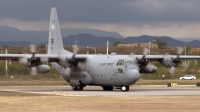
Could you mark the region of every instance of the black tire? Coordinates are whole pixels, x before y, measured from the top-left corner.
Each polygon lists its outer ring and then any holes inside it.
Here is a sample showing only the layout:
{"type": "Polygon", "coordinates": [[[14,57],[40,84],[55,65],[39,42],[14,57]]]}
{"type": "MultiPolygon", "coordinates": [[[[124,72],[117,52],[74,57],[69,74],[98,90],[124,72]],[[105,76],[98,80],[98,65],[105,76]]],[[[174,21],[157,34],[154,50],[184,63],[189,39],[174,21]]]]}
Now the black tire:
{"type": "Polygon", "coordinates": [[[182,80],[185,80],[183,77],[182,80]]]}
{"type": "Polygon", "coordinates": [[[79,91],[82,91],[84,87],[80,85],[78,88],[79,91]]]}
{"type": "Polygon", "coordinates": [[[195,80],[193,78],[190,80],[195,80]]]}
{"type": "Polygon", "coordinates": [[[73,87],[71,88],[75,91],[78,90],[78,87],[73,87]]]}
{"type": "Polygon", "coordinates": [[[111,86],[102,86],[103,90],[106,91],[112,91],[113,89],[113,87],[111,86]]]}
{"type": "Polygon", "coordinates": [[[129,91],[129,86],[122,86],[121,89],[121,91],[125,92],[129,91]]]}
{"type": "Polygon", "coordinates": [[[80,87],[73,87],[71,88],[75,91],[79,90],[77,91],[82,91],[84,87],[82,86],[78,86],[80,87]]]}

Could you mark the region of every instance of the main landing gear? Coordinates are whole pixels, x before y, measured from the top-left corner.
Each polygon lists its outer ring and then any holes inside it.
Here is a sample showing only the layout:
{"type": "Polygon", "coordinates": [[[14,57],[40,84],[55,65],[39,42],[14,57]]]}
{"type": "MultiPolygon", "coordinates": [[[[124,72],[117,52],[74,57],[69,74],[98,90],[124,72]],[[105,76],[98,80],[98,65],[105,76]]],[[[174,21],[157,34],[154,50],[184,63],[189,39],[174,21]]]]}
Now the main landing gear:
{"type": "Polygon", "coordinates": [[[129,86],[123,86],[120,88],[122,89],[120,90],[124,92],[129,91],[129,86]]]}
{"type": "Polygon", "coordinates": [[[73,87],[71,88],[75,91],[82,91],[85,86],[81,84],[78,86],[73,87]]]}
{"type": "Polygon", "coordinates": [[[113,89],[113,87],[111,86],[102,86],[105,92],[106,91],[112,91],[113,89]]]}
{"type": "MultiPolygon", "coordinates": [[[[122,86],[120,87],[115,88],[118,89],[122,89],[120,90],[124,92],[129,91],[129,86],[122,86]]],[[[102,86],[103,90],[106,91],[112,91],[113,89],[113,87],[111,86],[102,86]]]]}

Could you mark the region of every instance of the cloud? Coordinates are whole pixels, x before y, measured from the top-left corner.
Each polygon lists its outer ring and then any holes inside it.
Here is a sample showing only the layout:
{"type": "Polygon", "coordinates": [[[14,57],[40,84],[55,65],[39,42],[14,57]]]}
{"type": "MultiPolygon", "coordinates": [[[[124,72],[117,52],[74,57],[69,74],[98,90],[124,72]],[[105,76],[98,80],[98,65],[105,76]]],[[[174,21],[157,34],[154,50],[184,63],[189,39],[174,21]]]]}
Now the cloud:
{"type": "Polygon", "coordinates": [[[98,29],[106,31],[114,31],[119,33],[124,36],[135,36],[146,35],[159,36],[184,37],[199,37],[200,35],[199,31],[200,27],[200,6],[199,8],[200,0],[111,0],[107,1],[97,0],[86,0],[82,1],[78,0],[57,0],[56,2],[53,0],[44,1],[38,0],[31,1],[23,0],[12,1],[4,0],[0,0],[0,24],[9,26],[17,28],[21,30],[29,30],[44,31],[48,30],[49,22],[49,15],[51,7],[56,7],[57,9],[59,19],[61,28],[79,28],[98,29]]]}
{"type": "Polygon", "coordinates": [[[40,31],[47,31],[49,26],[49,21],[45,20],[37,21],[21,21],[16,19],[8,18],[2,18],[4,19],[0,19],[0,25],[5,25],[11,27],[13,27],[19,29],[23,31],[31,30],[40,31]]]}
{"type": "MultiPolygon", "coordinates": [[[[125,37],[130,36],[150,35],[155,36],[168,36],[181,38],[184,37],[191,37],[195,38],[200,37],[200,31],[199,33],[200,27],[200,23],[192,23],[188,24],[182,23],[177,23],[171,22],[173,23],[168,22],[164,23],[160,23],[162,24],[157,26],[152,26],[148,24],[143,24],[139,26],[132,24],[117,24],[109,23],[111,24],[104,23],[106,24],[101,23],[83,22],[60,22],[60,27],[64,29],[69,28],[81,28],[94,29],[106,31],[113,31],[117,32],[125,37]]],[[[23,31],[31,30],[40,31],[48,31],[49,27],[49,21],[44,20],[35,22],[36,21],[26,22],[10,19],[3,19],[1,20],[0,21],[0,25],[8,25],[8,26],[17,28],[23,31]]]]}

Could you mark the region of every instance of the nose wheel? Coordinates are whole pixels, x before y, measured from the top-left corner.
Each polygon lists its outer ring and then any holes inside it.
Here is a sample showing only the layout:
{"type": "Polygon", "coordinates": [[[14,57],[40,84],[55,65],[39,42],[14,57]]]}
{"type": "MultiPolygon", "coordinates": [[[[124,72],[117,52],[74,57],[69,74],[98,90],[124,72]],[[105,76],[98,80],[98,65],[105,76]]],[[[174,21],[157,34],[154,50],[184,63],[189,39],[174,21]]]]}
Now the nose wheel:
{"type": "Polygon", "coordinates": [[[124,92],[129,91],[129,86],[123,86],[120,88],[122,89],[120,90],[124,92]]]}

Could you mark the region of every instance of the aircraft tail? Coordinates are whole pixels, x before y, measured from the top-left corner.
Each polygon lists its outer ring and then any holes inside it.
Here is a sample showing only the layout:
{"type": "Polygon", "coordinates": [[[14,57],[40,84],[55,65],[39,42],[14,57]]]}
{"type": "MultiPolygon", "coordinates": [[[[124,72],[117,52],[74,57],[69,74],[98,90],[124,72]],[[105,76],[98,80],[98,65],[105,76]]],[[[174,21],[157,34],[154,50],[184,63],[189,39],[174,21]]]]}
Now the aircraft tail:
{"type": "Polygon", "coordinates": [[[49,33],[48,48],[48,54],[57,54],[61,51],[64,50],[63,45],[61,34],[60,30],[59,23],[57,15],[57,12],[55,7],[54,6],[51,10],[50,18],[49,33]]]}

